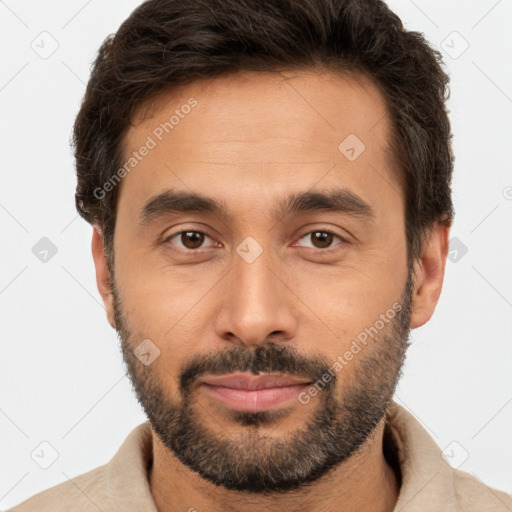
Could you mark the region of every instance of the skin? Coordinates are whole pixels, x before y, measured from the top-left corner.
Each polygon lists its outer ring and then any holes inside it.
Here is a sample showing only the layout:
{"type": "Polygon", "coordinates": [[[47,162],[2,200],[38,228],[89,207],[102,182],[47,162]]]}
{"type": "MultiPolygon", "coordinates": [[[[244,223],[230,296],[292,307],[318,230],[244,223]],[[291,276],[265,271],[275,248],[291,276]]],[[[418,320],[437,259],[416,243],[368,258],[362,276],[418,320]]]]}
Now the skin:
{"type": "MultiPolygon", "coordinates": [[[[301,353],[334,362],[364,328],[371,325],[400,298],[407,279],[404,194],[385,150],[390,130],[384,98],[365,77],[352,78],[318,70],[276,74],[246,72],[207,81],[197,81],[157,97],[126,135],[126,155],[142,146],[154,129],[192,96],[199,102],[120,183],[114,246],[116,287],[123,303],[123,314],[139,337],[151,339],[161,350],[157,366],[152,367],[167,397],[179,401],[177,376],[191,356],[238,346],[255,348],[267,341],[297,348],[301,353]],[[342,185],[370,203],[375,213],[373,222],[338,212],[322,211],[293,214],[275,222],[270,212],[288,193],[330,189],[342,185]],[[152,196],[169,188],[192,191],[223,201],[233,218],[228,222],[208,213],[171,214],[143,227],[138,222],[137,213],[152,196]],[[177,232],[204,229],[209,235],[198,253],[181,246],[179,237],[162,241],[177,232]],[[337,148],[348,134],[356,134],[367,148],[351,163],[337,148]],[[250,265],[236,253],[237,246],[250,235],[264,250],[250,265]],[[333,239],[331,252],[315,247],[310,233],[329,230],[350,242],[333,239]]],[[[399,492],[397,477],[382,454],[384,421],[380,422],[357,452],[309,487],[273,496],[249,495],[214,485],[181,463],[153,432],[153,463],[149,481],[159,512],[195,509],[214,512],[227,510],[392,511],[399,492]]],[[[442,290],[450,226],[435,224],[427,235],[420,259],[416,261],[409,328],[415,329],[430,320],[442,290]]],[[[217,435],[236,440],[242,427],[203,393],[196,396],[202,426],[217,435]]],[[[116,327],[111,281],[99,227],[94,225],[92,247],[98,286],[112,327],[116,327]]],[[[305,406],[295,404],[277,425],[261,425],[261,433],[284,440],[307,421],[321,402],[315,399],[305,406]]],[[[343,370],[347,382],[356,382],[362,358],[355,358],[343,370]]],[[[344,379],[338,379],[336,392],[342,396],[344,379]]]]}

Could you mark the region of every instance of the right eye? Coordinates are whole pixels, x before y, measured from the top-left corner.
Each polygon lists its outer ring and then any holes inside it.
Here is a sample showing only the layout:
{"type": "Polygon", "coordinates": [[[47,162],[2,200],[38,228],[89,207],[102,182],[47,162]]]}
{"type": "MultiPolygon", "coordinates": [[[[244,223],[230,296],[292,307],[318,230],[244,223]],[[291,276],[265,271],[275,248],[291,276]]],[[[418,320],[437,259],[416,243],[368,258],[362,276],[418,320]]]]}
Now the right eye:
{"type": "Polygon", "coordinates": [[[206,232],[199,230],[195,229],[193,230],[183,230],[175,233],[171,235],[164,240],[164,243],[170,243],[177,246],[182,250],[189,251],[193,251],[197,249],[200,249],[206,238],[211,238],[206,232]]]}

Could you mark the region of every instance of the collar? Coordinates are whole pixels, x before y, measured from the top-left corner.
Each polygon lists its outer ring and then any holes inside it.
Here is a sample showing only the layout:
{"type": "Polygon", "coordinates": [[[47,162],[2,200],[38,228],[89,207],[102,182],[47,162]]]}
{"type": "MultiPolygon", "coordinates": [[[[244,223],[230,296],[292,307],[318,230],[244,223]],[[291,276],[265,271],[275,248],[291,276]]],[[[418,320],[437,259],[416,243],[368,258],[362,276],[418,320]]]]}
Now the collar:
{"type": "Polygon", "coordinates": [[[394,459],[399,467],[401,483],[398,499],[393,512],[423,512],[427,510],[443,510],[443,512],[458,512],[457,499],[454,487],[454,469],[442,458],[442,451],[426,430],[414,416],[406,409],[395,402],[391,402],[386,415],[386,422],[384,436],[385,453],[389,452],[388,461],[392,466],[394,459]]]}

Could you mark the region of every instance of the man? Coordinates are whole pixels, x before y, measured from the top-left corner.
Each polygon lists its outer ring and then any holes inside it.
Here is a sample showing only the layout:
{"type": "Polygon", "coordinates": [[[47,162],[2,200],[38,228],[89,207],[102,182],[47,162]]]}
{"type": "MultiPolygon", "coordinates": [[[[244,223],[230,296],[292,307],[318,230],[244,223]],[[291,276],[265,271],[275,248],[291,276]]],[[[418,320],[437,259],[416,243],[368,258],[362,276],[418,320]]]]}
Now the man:
{"type": "Polygon", "coordinates": [[[150,421],[135,428],[110,463],[32,497],[13,511],[69,510],[219,511],[512,511],[512,498],[451,467],[442,459],[440,450],[414,417],[392,400],[408,346],[409,331],[426,323],[432,316],[442,288],[453,209],[450,188],[453,161],[445,102],[448,81],[439,56],[418,33],[404,31],[399,19],[378,0],[209,0],[150,0],[141,5],[99,51],[74,130],[78,182],[76,200],[79,213],[93,225],[92,249],[98,285],[110,322],[121,338],[123,355],[138,398],[150,421]]]}

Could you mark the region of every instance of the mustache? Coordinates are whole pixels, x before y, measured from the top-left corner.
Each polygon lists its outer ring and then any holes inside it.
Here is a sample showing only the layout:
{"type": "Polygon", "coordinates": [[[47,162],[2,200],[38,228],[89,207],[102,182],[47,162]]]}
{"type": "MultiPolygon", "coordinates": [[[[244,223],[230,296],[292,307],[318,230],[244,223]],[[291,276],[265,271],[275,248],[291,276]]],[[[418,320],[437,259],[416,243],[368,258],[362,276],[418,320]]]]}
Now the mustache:
{"type": "MultiPolygon", "coordinates": [[[[258,345],[254,350],[243,346],[238,346],[210,354],[196,355],[186,364],[179,377],[179,385],[182,395],[186,396],[190,393],[195,382],[201,377],[207,374],[214,375],[223,375],[238,372],[249,372],[255,375],[262,373],[282,373],[293,377],[304,378],[315,382],[323,377],[331,365],[326,358],[320,356],[308,357],[298,352],[294,347],[270,343],[258,345]]],[[[327,387],[334,386],[335,379],[332,379],[327,387]]]]}

